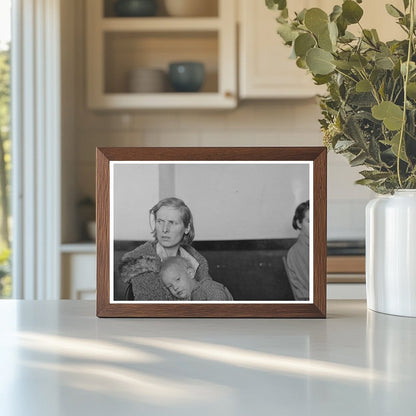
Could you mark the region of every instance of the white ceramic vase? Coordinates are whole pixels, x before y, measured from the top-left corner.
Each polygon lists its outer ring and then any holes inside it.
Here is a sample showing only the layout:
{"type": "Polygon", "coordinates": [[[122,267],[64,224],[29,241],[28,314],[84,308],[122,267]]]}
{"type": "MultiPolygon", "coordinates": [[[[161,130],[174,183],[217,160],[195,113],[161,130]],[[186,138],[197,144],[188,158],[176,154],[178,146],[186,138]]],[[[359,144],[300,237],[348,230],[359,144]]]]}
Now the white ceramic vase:
{"type": "Polygon", "coordinates": [[[367,204],[366,211],[366,276],[367,304],[368,308],[378,312],[403,316],[416,317],[416,190],[398,190],[391,196],[380,196],[367,204]]]}

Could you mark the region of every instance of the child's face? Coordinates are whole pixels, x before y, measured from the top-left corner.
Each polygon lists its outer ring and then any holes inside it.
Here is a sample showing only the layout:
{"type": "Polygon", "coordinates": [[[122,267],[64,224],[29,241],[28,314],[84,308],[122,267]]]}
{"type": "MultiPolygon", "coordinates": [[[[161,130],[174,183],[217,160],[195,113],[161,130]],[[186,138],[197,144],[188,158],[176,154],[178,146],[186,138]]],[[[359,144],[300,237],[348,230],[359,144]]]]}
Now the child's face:
{"type": "Polygon", "coordinates": [[[180,299],[190,299],[193,285],[193,281],[188,275],[187,271],[183,268],[175,265],[168,268],[163,272],[162,276],[162,280],[165,285],[173,296],[180,299]]]}

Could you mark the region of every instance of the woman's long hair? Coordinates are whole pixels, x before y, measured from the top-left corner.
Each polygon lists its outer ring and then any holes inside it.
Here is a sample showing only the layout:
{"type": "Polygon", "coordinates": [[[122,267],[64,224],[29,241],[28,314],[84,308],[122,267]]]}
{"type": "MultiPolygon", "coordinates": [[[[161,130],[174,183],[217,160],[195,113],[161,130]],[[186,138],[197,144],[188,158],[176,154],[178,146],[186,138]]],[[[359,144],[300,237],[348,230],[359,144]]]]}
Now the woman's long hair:
{"type": "Polygon", "coordinates": [[[189,232],[184,234],[181,244],[191,244],[195,237],[195,233],[192,214],[189,208],[181,199],[174,197],[169,197],[159,201],[156,205],[151,208],[149,212],[150,216],[150,222],[153,236],[156,240],[156,231],[155,227],[156,215],[159,209],[163,207],[169,207],[176,208],[180,212],[181,218],[184,224],[185,228],[189,228],[189,232]]]}

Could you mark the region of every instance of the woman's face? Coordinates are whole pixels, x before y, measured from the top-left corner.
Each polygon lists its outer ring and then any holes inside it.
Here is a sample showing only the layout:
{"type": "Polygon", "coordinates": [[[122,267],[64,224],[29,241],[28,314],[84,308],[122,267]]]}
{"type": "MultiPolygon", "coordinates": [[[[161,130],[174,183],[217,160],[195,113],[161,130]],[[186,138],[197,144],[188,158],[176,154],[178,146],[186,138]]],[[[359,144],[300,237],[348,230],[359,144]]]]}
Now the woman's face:
{"type": "Polygon", "coordinates": [[[305,216],[301,224],[300,225],[301,233],[309,237],[309,210],[305,212],[305,216]]]}
{"type": "Polygon", "coordinates": [[[167,206],[163,206],[157,211],[155,221],[156,221],[155,228],[157,241],[165,248],[174,248],[179,246],[185,233],[189,232],[189,226],[185,228],[180,211],[176,208],[167,206]]]}

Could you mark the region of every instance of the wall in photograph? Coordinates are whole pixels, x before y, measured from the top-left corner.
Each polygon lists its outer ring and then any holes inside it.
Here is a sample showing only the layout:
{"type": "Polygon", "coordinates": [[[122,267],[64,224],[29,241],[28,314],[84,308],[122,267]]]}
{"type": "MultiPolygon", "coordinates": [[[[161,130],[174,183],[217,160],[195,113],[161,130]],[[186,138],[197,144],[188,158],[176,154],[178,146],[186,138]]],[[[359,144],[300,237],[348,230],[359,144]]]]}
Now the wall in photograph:
{"type": "Polygon", "coordinates": [[[146,240],[151,239],[148,210],[161,199],[170,196],[176,196],[184,200],[193,213],[197,240],[228,240],[282,238],[296,237],[297,233],[291,226],[293,214],[297,205],[309,198],[309,166],[305,164],[286,164],[282,165],[258,164],[174,164],[146,165],[116,164],[114,171],[114,238],[122,240],[146,240]]]}
{"type": "Polygon", "coordinates": [[[114,214],[114,238],[122,240],[148,240],[152,238],[150,231],[149,220],[149,211],[159,199],[159,168],[157,165],[131,164],[117,165],[114,169],[114,214]]]}
{"type": "Polygon", "coordinates": [[[196,231],[196,239],[203,240],[263,239],[272,238],[290,238],[298,235],[291,226],[292,219],[296,206],[309,198],[308,175],[308,164],[296,165],[240,164],[212,165],[200,165],[196,170],[190,165],[176,165],[176,194],[185,200],[193,212],[196,231]]]}

